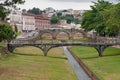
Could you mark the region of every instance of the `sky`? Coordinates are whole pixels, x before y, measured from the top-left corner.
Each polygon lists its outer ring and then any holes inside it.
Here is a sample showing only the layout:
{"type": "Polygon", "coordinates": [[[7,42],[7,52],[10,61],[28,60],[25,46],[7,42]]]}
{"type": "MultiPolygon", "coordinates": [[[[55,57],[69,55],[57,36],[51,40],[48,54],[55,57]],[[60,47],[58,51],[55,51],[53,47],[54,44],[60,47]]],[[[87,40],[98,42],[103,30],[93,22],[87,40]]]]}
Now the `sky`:
{"type": "MultiPolygon", "coordinates": [[[[25,0],[26,2],[22,5],[18,5],[18,7],[20,7],[22,9],[28,9],[26,10],[31,9],[34,7],[40,8],[42,10],[46,8],[51,7],[55,9],[56,10],[68,9],[81,10],[89,10],[90,9],[90,5],[92,5],[94,4],[90,1],[94,1],[94,2],[98,0],[25,0]]],[[[105,0],[108,1],[113,2],[114,3],[118,1],[116,0],[105,0]]]]}

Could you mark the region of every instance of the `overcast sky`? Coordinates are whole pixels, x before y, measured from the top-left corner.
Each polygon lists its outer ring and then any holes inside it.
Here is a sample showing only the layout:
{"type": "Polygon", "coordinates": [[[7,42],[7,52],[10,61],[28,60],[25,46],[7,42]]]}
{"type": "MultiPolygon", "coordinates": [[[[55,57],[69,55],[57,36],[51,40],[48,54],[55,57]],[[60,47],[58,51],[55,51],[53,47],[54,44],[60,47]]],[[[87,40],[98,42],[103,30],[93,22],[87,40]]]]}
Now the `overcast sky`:
{"type": "MultiPolygon", "coordinates": [[[[26,10],[31,9],[34,7],[37,7],[43,10],[44,9],[48,7],[52,7],[57,10],[66,9],[67,9],[82,10],[80,9],[85,10],[89,10],[90,9],[90,5],[92,5],[91,1],[98,1],[96,0],[24,0],[26,1],[23,5],[19,5],[20,8],[23,9],[28,9],[26,10]]],[[[114,2],[114,3],[118,1],[116,0],[105,0],[107,1],[114,2]]]]}

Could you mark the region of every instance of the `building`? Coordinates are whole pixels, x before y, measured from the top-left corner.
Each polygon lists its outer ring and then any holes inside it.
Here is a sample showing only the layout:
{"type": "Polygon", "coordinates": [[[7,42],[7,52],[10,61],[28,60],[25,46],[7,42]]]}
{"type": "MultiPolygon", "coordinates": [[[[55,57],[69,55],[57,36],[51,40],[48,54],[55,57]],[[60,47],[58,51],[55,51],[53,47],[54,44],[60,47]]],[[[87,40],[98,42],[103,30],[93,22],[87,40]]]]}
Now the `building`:
{"type": "Polygon", "coordinates": [[[27,32],[32,31],[36,29],[35,24],[35,17],[34,16],[36,15],[32,14],[24,13],[22,15],[23,26],[22,24],[23,28],[21,29],[24,31],[22,32],[27,32]]]}
{"type": "Polygon", "coordinates": [[[45,9],[43,14],[47,14],[48,17],[52,17],[55,13],[56,15],[56,11],[51,7],[49,7],[45,9]]]}
{"type": "Polygon", "coordinates": [[[57,10],[56,13],[61,13],[63,15],[61,16],[72,15],[73,13],[73,9],[66,9],[64,10],[57,10]]]}
{"type": "Polygon", "coordinates": [[[45,9],[45,13],[52,13],[56,11],[51,7],[49,7],[45,9]]]}
{"type": "Polygon", "coordinates": [[[74,16],[81,15],[81,16],[88,10],[74,10],[73,13],[74,16]]]}
{"type": "Polygon", "coordinates": [[[7,22],[11,23],[9,24],[12,25],[13,31],[16,25],[18,32],[22,32],[22,12],[17,10],[14,10],[13,12],[12,10],[9,16],[10,20],[7,22]]]}
{"type": "Polygon", "coordinates": [[[35,18],[35,26],[37,30],[49,28],[51,27],[50,20],[51,19],[46,16],[40,15],[36,15],[35,18]]]}
{"type": "Polygon", "coordinates": [[[59,24],[62,25],[66,25],[67,24],[67,20],[59,20],[59,24]]]}

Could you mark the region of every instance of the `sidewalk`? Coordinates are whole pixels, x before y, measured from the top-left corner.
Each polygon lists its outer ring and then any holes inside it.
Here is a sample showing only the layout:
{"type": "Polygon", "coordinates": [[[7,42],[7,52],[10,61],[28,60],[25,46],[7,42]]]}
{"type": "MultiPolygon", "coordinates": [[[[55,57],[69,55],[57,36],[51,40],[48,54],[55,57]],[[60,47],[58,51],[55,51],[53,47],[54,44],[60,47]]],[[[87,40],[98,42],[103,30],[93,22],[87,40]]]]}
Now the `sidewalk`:
{"type": "Polygon", "coordinates": [[[67,47],[63,47],[64,51],[64,52],[66,55],[68,59],[74,70],[78,78],[78,80],[91,80],[89,77],[82,68],[73,57],[67,49],[67,47]]]}

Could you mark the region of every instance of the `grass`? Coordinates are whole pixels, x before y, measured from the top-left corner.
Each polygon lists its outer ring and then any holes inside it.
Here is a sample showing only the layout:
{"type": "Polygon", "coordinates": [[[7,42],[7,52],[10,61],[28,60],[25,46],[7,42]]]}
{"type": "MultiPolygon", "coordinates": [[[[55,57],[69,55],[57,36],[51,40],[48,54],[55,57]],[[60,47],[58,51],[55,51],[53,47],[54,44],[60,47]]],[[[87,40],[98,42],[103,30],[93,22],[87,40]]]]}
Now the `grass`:
{"type": "Polygon", "coordinates": [[[98,57],[98,53],[97,52],[94,48],[88,47],[71,47],[71,49],[84,63],[97,75],[100,79],[101,80],[120,80],[120,49],[115,48],[111,47],[107,48],[104,52],[103,55],[104,53],[103,57],[98,57]]]}
{"type": "Polygon", "coordinates": [[[9,56],[8,57],[1,60],[0,61],[0,80],[77,80],[77,78],[73,70],[66,57],[61,49],[62,48],[57,48],[50,50],[50,51],[47,57],[43,56],[43,54],[40,49],[33,47],[20,47],[22,48],[18,48],[14,50],[14,53],[9,56]]]}

